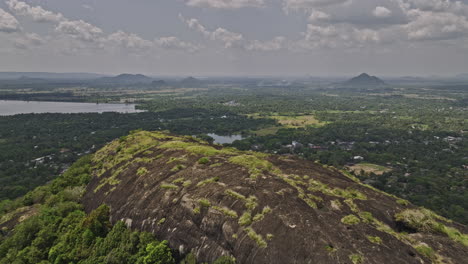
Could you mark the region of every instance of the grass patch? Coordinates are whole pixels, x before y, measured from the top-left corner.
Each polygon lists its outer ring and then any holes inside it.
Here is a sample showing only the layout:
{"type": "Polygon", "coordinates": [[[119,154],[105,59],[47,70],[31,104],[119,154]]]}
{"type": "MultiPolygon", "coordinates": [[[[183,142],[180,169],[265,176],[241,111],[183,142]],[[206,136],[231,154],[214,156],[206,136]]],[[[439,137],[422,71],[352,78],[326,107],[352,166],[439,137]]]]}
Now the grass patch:
{"type": "Polygon", "coordinates": [[[173,167],[170,171],[173,172],[177,172],[186,168],[186,166],[181,164],[177,164],[177,165],[173,167]]]}
{"type": "Polygon", "coordinates": [[[395,201],[400,205],[406,206],[409,205],[409,201],[403,199],[399,199],[395,201]]]}
{"type": "Polygon", "coordinates": [[[248,235],[252,240],[256,242],[257,245],[261,248],[265,248],[267,247],[267,243],[260,234],[258,234],[251,228],[249,227],[244,230],[246,230],[248,235]]]}
{"type": "Polygon", "coordinates": [[[252,178],[255,178],[260,175],[263,171],[270,171],[273,167],[273,165],[269,162],[253,155],[243,154],[245,155],[240,155],[229,158],[229,162],[238,165],[242,166],[248,169],[250,174],[252,178]]]}
{"type": "Polygon", "coordinates": [[[206,157],[203,157],[199,159],[198,162],[198,163],[204,165],[202,164],[206,164],[210,162],[210,159],[206,157]]]}
{"type": "Polygon", "coordinates": [[[314,179],[310,179],[308,182],[308,190],[314,192],[320,192],[327,195],[338,197],[346,199],[352,199],[367,200],[367,196],[361,192],[357,190],[350,188],[345,189],[337,188],[332,188],[325,184],[319,181],[314,179]]]}
{"type": "Polygon", "coordinates": [[[238,222],[240,226],[247,226],[251,225],[252,221],[252,217],[250,212],[244,212],[242,216],[240,217],[238,222]]]}
{"type": "Polygon", "coordinates": [[[203,199],[199,199],[198,201],[200,205],[200,206],[205,207],[209,207],[211,206],[211,202],[209,200],[202,198],[203,199]]]}
{"type": "Polygon", "coordinates": [[[221,179],[217,176],[212,178],[211,178],[201,181],[198,183],[197,183],[196,187],[201,187],[207,184],[211,183],[215,183],[219,181],[221,179]]]}
{"type": "Polygon", "coordinates": [[[423,255],[431,259],[434,259],[436,254],[434,250],[426,244],[425,243],[421,243],[418,245],[414,246],[415,250],[422,255],[423,255]]]}
{"type": "Polygon", "coordinates": [[[344,200],[344,201],[353,212],[357,213],[359,212],[359,208],[358,207],[354,202],[352,199],[348,199],[344,200]]]}
{"type": "Polygon", "coordinates": [[[137,171],[137,175],[140,176],[147,174],[149,172],[148,169],[147,169],[144,167],[140,167],[137,171]]]}
{"type": "Polygon", "coordinates": [[[212,206],[213,209],[222,213],[226,216],[232,218],[238,218],[238,214],[234,211],[230,209],[223,207],[216,206],[212,206]]]}
{"type": "Polygon", "coordinates": [[[256,222],[263,220],[266,214],[271,213],[272,209],[268,206],[267,206],[263,208],[262,212],[257,214],[253,217],[253,221],[256,222]]]}
{"type": "Polygon", "coordinates": [[[364,257],[362,255],[358,254],[353,254],[349,255],[349,257],[350,261],[354,264],[360,264],[364,263],[364,257]]]}
{"type": "Polygon", "coordinates": [[[178,189],[179,187],[177,185],[171,184],[161,184],[160,187],[164,189],[178,189]]]}
{"type": "Polygon", "coordinates": [[[179,178],[172,181],[173,184],[178,184],[184,182],[185,179],[183,178],[179,178]]]}
{"type": "Polygon", "coordinates": [[[210,167],[211,168],[213,168],[218,167],[224,165],[221,163],[213,163],[215,164],[211,164],[210,167]]]}
{"type": "Polygon", "coordinates": [[[382,244],[382,239],[380,237],[376,236],[367,236],[368,240],[373,243],[376,244],[380,244],[378,245],[382,244]]]}
{"type": "Polygon", "coordinates": [[[254,196],[249,196],[245,201],[245,205],[248,210],[254,210],[258,205],[257,201],[259,200],[254,196]]]}
{"type": "Polygon", "coordinates": [[[192,183],[192,181],[190,180],[186,180],[188,181],[184,181],[182,185],[184,187],[189,187],[192,183]]]}
{"type": "Polygon", "coordinates": [[[348,215],[344,217],[341,220],[342,223],[348,225],[355,225],[360,223],[361,222],[359,218],[357,216],[353,215],[348,215]]]}
{"type": "Polygon", "coordinates": [[[236,199],[245,201],[246,200],[248,199],[243,195],[230,189],[226,189],[228,190],[225,190],[225,194],[226,194],[236,199]]]}

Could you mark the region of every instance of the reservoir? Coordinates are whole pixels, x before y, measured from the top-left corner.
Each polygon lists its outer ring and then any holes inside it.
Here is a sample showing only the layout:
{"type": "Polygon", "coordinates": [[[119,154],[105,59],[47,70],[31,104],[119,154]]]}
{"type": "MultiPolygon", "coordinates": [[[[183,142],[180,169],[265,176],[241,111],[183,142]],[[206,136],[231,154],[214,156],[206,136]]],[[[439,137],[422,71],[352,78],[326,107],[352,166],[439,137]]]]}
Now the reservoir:
{"type": "Polygon", "coordinates": [[[130,113],[144,112],[145,111],[135,109],[135,104],[106,104],[86,103],[64,102],[54,102],[32,101],[0,100],[0,116],[7,116],[19,114],[40,113],[100,113],[107,112],[130,113]]]}
{"type": "Polygon", "coordinates": [[[211,137],[214,139],[214,143],[221,144],[230,144],[234,142],[236,140],[241,140],[244,138],[240,135],[238,135],[222,136],[212,133],[210,133],[207,135],[211,137]]]}

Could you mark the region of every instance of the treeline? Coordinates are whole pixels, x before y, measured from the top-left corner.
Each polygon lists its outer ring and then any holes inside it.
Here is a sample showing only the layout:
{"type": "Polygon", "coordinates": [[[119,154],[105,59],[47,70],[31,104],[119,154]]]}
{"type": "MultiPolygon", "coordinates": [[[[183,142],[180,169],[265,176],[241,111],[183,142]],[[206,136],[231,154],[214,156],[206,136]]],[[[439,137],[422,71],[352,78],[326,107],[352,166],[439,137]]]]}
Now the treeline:
{"type": "Polygon", "coordinates": [[[31,114],[0,117],[0,200],[7,198],[12,199],[20,196],[36,187],[53,179],[83,154],[93,152],[111,140],[126,135],[132,130],[139,129],[150,130],[168,130],[174,133],[189,135],[212,133],[223,135],[238,133],[244,130],[253,129],[274,124],[274,120],[254,119],[245,117],[230,112],[201,109],[188,109],[184,108],[158,113],[121,114],[117,113],[89,114],[31,114]]]}

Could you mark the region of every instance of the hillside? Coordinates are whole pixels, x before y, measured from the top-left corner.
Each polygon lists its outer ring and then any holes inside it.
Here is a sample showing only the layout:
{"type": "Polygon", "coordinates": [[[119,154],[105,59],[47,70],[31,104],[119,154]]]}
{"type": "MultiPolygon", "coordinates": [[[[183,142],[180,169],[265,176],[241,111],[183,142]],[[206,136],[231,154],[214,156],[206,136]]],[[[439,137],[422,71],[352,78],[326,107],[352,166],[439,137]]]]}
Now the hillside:
{"type": "Polygon", "coordinates": [[[141,84],[146,83],[144,84],[150,83],[154,80],[153,79],[144,75],[140,74],[122,74],[112,77],[103,77],[95,80],[94,83],[103,84],[141,84]]]}
{"type": "Polygon", "coordinates": [[[385,85],[385,82],[375,76],[371,76],[366,73],[362,73],[362,74],[358,76],[351,79],[344,83],[344,85],[349,86],[380,86],[385,85]]]}
{"type": "Polygon", "coordinates": [[[468,257],[468,240],[466,227],[443,218],[428,210],[416,207],[405,201],[381,192],[360,183],[352,177],[337,170],[288,156],[277,156],[213,146],[191,137],[178,137],[162,133],[140,131],[114,141],[96,153],[93,158],[92,177],[82,200],[85,210],[89,213],[103,204],[109,205],[112,224],[122,220],[133,230],[148,231],[169,242],[169,246],[184,255],[191,251],[200,262],[210,262],[223,255],[236,257],[237,263],[463,263],[468,257]]]}

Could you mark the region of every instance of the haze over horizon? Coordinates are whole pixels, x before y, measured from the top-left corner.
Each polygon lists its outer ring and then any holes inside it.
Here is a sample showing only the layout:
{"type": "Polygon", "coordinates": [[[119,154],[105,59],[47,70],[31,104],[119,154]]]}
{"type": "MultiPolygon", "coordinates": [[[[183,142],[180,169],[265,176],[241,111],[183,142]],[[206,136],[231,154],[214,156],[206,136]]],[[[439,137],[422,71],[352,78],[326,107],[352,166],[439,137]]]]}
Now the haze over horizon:
{"type": "Polygon", "coordinates": [[[81,72],[116,74],[125,72],[152,75],[192,75],[197,76],[220,75],[230,76],[249,75],[298,75],[353,76],[362,72],[383,76],[430,75],[452,75],[467,72],[468,66],[468,0],[457,1],[445,0],[223,0],[166,0],[154,1],[90,0],[76,1],[42,0],[0,0],[0,71],[81,72]]]}

